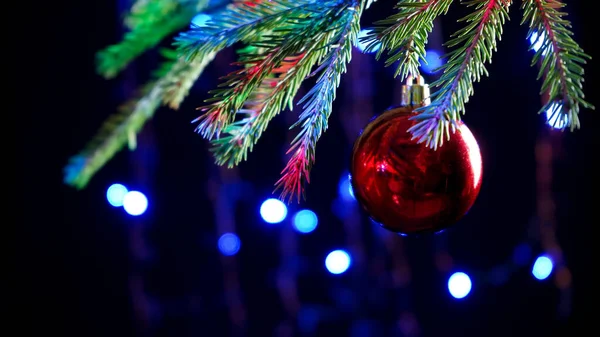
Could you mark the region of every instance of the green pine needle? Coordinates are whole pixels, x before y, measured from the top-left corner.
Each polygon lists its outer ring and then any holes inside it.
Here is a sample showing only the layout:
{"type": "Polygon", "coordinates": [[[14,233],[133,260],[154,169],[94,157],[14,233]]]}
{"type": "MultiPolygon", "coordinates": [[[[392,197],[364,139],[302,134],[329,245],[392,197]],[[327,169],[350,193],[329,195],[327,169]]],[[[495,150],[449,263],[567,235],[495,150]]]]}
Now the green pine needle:
{"type": "Polygon", "coordinates": [[[213,61],[217,53],[209,53],[198,59],[188,62],[182,59],[177,60],[178,54],[176,51],[168,50],[168,55],[165,56],[177,61],[177,66],[172,68],[171,72],[161,76],[163,92],[163,103],[173,109],[178,110],[181,104],[187,96],[191,88],[203,72],[206,67],[213,61]]]}
{"type": "Polygon", "coordinates": [[[387,52],[386,67],[399,62],[394,76],[400,76],[400,81],[409,76],[418,77],[420,62],[425,60],[425,49],[428,39],[428,35],[433,29],[434,20],[439,16],[446,14],[453,0],[399,0],[396,6],[398,12],[383,20],[375,22],[376,26],[364,37],[363,42],[367,44],[366,52],[379,48],[375,58],[379,59],[383,53],[387,52]]]}
{"type": "Polygon", "coordinates": [[[590,57],[572,38],[573,34],[570,30],[571,24],[565,18],[567,14],[560,9],[566,6],[559,0],[524,0],[522,7],[524,11],[522,23],[529,22],[530,29],[527,38],[531,39],[535,34],[536,40],[532,47],[540,45],[533,58],[532,65],[538,64],[540,66],[538,79],[543,78],[541,93],[548,96],[547,103],[541,108],[540,113],[551,113],[550,121],[554,121],[552,126],[558,128],[569,127],[571,131],[580,127],[579,114],[580,106],[590,109],[595,109],[592,105],[586,101],[582,89],[584,78],[584,71],[583,66],[590,57]]]}
{"type": "Polygon", "coordinates": [[[124,20],[125,24],[129,29],[121,41],[98,52],[97,57],[97,72],[106,78],[113,78],[124,69],[135,59],[143,53],[159,44],[166,37],[190,24],[190,22],[199,9],[204,9],[208,4],[207,0],[184,1],[174,0],[161,0],[157,1],[137,0],[124,20]]]}
{"type": "Polygon", "coordinates": [[[418,122],[408,130],[419,143],[425,142],[427,146],[436,149],[443,145],[444,139],[449,139],[451,134],[457,129],[457,124],[465,110],[465,106],[473,92],[473,82],[479,81],[481,77],[488,75],[485,64],[490,62],[497,43],[501,38],[503,25],[508,19],[508,11],[512,0],[473,0],[464,3],[468,6],[475,6],[474,12],[459,20],[467,25],[453,34],[453,38],[445,44],[449,47],[454,49],[448,56],[447,63],[442,67],[443,75],[431,85],[439,88],[432,96],[431,104],[418,109],[419,114],[414,117],[418,122]]]}
{"type": "Polygon", "coordinates": [[[309,14],[316,1],[304,0],[275,0],[267,1],[255,0],[236,2],[228,6],[227,9],[212,17],[203,27],[195,27],[178,35],[175,40],[175,44],[180,52],[186,59],[191,60],[197,57],[229,47],[238,42],[250,42],[265,31],[271,31],[288,18],[301,17],[309,14]]]}

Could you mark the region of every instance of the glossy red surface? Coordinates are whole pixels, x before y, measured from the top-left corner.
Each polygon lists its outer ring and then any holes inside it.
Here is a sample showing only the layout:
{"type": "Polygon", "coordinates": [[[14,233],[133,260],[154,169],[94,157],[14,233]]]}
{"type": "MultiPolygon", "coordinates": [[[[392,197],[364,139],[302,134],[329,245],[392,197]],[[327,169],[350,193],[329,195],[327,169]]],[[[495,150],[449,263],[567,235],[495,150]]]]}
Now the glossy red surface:
{"type": "Polygon", "coordinates": [[[434,150],[416,142],[407,131],[415,122],[408,119],[414,114],[409,106],[389,110],[370,122],[355,142],[350,169],[352,187],[355,196],[362,207],[370,216],[372,220],[391,231],[403,234],[413,234],[438,232],[451,226],[464,216],[474,203],[480,191],[482,176],[482,161],[478,144],[470,131],[464,123],[460,123],[460,130],[451,135],[450,141],[445,141],[442,147],[434,150]]]}

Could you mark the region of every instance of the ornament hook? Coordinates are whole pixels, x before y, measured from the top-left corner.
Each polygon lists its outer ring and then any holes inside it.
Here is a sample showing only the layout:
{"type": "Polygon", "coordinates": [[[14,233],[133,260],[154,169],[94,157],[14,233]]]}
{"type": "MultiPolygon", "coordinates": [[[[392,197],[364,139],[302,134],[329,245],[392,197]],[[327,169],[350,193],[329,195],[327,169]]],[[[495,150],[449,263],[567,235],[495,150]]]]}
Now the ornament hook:
{"type": "Polygon", "coordinates": [[[430,104],[430,90],[428,84],[425,83],[425,79],[419,74],[416,78],[412,75],[407,76],[406,83],[402,86],[401,91],[401,106],[424,106],[430,104]]]}

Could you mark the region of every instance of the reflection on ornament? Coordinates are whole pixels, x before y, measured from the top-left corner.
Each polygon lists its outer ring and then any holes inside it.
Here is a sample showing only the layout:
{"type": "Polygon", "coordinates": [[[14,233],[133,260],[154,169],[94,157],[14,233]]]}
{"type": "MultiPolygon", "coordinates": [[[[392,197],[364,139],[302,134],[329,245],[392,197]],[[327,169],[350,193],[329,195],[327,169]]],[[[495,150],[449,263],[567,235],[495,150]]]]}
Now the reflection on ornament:
{"type": "Polygon", "coordinates": [[[371,121],[366,127],[355,142],[350,166],[351,182],[356,199],[373,220],[388,230],[402,234],[436,233],[451,226],[464,216],[474,203],[479,193],[482,179],[482,160],[478,145],[473,135],[464,123],[459,122],[459,128],[443,146],[434,150],[412,139],[408,129],[416,123],[409,118],[415,115],[415,109],[427,103],[428,91],[425,85],[406,85],[401,107],[390,109],[371,121]],[[421,104],[415,104],[415,98],[419,98],[421,104]]]}

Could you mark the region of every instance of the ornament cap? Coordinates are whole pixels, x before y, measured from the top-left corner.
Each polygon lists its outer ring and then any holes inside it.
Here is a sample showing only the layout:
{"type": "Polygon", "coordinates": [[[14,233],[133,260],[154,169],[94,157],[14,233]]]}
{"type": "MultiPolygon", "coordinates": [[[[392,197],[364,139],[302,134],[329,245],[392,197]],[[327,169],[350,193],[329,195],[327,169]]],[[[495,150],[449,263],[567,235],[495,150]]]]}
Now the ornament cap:
{"type": "Polygon", "coordinates": [[[415,78],[411,75],[407,77],[406,84],[404,84],[401,89],[401,99],[400,106],[411,106],[416,107],[425,106],[430,104],[430,92],[429,85],[425,83],[424,78],[420,75],[415,78]]]}

